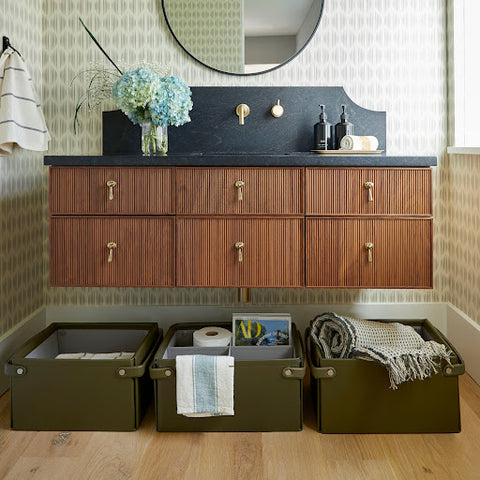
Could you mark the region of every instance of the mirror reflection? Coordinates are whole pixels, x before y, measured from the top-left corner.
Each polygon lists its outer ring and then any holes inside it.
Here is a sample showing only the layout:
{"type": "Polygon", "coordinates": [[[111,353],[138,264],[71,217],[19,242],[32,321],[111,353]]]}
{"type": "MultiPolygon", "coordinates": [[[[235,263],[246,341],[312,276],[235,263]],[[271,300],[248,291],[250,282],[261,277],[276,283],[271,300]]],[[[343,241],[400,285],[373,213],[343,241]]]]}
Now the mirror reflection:
{"type": "Polygon", "coordinates": [[[170,29],[181,46],[193,57],[207,66],[223,72],[242,75],[264,72],[284,64],[301,51],[311,38],[319,23],[323,8],[324,0],[163,0],[163,7],[166,19],[170,29]]]}

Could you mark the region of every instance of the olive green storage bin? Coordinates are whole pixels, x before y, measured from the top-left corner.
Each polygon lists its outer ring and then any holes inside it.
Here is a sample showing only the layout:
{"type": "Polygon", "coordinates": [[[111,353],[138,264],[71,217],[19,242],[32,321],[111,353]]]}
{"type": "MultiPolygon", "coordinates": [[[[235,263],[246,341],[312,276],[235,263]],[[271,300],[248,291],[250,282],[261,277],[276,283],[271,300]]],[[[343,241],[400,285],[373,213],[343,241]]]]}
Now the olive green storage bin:
{"type": "Polygon", "coordinates": [[[156,323],[54,323],[28,341],[11,357],[5,368],[6,373],[11,376],[11,427],[17,430],[85,430],[130,431],[137,429],[145,411],[153,396],[152,383],[146,371],[161,338],[161,331],[156,323]],[[77,359],[61,359],[55,358],[59,353],[91,353],[134,352],[133,358],[109,360],[77,359]]]}
{"type": "Polygon", "coordinates": [[[465,367],[463,360],[447,339],[427,320],[421,320],[380,320],[391,322],[395,321],[412,326],[426,340],[433,340],[447,345],[454,353],[451,367],[444,361],[441,365],[441,372],[425,380],[419,381],[411,381],[400,384],[398,390],[391,390],[387,370],[376,362],[354,359],[321,359],[319,347],[309,341],[309,328],[305,336],[309,347],[307,353],[311,371],[311,384],[317,421],[317,429],[323,433],[407,433],[460,432],[460,416],[458,376],[464,373],[465,367]]]}
{"type": "Polygon", "coordinates": [[[303,417],[303,379],[305,371],[303,347],[301,337],[293,323],[292,332],[293,345],[288,346],[242,347],[192,347],[193,330],[209,326],[218,326],[231,330],[231,323],[211,323],[207,324],[177,324],[170,328],[155,356],[149,373],[154,381],[156,421],[158,431],[298,431],[302,429],[303,417]],[[234,385],[234,416],[220,416],[204,418],[192,418],[177,414],[176,403],[175,357],[182,354],[197,354],[230,355],[235,358],[234,385]]]}

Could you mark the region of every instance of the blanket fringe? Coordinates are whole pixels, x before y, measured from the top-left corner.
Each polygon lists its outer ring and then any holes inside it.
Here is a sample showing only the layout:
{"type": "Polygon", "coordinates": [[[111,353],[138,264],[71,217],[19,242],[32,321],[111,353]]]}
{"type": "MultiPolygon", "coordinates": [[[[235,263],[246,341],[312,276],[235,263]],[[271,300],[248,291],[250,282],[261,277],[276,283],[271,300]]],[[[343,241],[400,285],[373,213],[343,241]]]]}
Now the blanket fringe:
{"type": "Polygon", "coordinates": [[[399,384],[408,381],[423,380],[439,372],[440,368],[441,360],[445,360],[450,366],[452,352],[446,350],[445,345],[432,345],[433,350],[432,354],[423,353],[415,354],[404,354],[390,358],[388,362],[384,363],[389,375],[390,384],[390,388],[397,390],[399,384]]]}

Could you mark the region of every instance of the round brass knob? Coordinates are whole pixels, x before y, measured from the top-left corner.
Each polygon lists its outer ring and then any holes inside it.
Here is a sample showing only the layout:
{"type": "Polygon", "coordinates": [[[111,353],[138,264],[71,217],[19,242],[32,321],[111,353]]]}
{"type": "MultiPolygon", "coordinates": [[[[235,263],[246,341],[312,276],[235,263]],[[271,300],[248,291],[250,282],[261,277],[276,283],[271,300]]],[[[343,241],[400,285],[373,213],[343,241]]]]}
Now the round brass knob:
{"type": "Polygon", "coordinates": [[[277,104],[275,105],[271,108],[271,112],[272,116],[278,118],[284,115],[284,109],[280,104],[280,100],[277,100],[277,104]]]}

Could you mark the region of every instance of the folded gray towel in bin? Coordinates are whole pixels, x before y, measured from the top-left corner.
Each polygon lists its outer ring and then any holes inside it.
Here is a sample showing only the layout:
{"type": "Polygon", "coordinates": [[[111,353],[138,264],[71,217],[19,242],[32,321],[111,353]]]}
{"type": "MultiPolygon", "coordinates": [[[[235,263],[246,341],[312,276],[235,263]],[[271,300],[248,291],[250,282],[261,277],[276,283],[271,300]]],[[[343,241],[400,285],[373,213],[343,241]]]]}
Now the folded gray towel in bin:
{"type": "Polygon", "coordinates": [[[443,359],[450,363],[451,350],[447,350],[445,345],[432,341],[426,341],[410,326],[395,322],[391,323],[351,318],[338,316],[334,313],[325,313],[314,318],[311,322],[311,339],[319,347],[323,358],[354,358],[375,361],[382,364],[387,369],[392,389],[397,389],[399,384],[409,380],[422,380],[439,371],[439,360],[443,359]]]}

